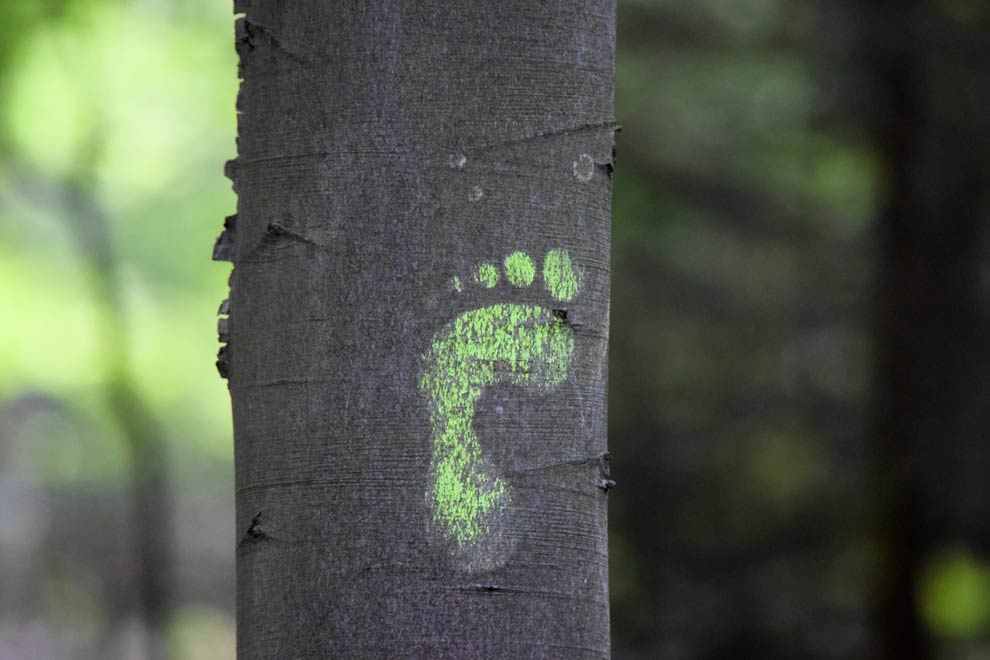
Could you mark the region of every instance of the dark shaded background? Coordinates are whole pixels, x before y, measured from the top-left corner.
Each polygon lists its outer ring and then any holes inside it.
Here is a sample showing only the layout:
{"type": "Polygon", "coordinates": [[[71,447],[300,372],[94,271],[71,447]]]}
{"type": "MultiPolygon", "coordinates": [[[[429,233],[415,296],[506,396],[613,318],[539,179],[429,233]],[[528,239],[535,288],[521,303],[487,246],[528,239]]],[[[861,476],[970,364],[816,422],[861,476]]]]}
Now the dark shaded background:
{"type": "MultiPolygon", "coordinates": [[[[613,628],[615,659],[990,659],[990,217],[990,4],[983,0],[625,0],[619,5],[618,140],[614,227],[610,434],[616,488],[610,497],[613,628]]],[[[214,237],[236,202],[220,169],[234,152],[236,67],[230,6],[193,0],[15,0],[0,4],[0,572],[0,659],[145,658],[151,651],[191,660],[233,658],[233,501],[229,401],[214,368],[215,306],[226,289],[227,266],[208,261],[214,237]]]]}

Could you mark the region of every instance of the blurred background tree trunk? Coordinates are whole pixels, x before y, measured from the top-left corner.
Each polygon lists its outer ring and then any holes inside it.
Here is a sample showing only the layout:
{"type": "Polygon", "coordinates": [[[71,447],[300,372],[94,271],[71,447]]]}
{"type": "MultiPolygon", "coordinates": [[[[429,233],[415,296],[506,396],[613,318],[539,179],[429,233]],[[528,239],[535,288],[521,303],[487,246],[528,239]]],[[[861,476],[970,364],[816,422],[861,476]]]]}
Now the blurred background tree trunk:
{"type": "Polygon", "coordinates": [[[233,260],[230,301],[222,307],[220,369],[228,377],[234,415],[237,506],[238,653],[240,658],[607,658],[609,654],[606,535],[605,366],[608,326],[615,10],[613,0],[533,3],[400,3],[244,2],[236,25],[241,74],[238,157],[227,166],[240,200],[215,248],[215,258],[233,260]]]}
{"type": "Polygon", "coordinates": [[[848,50],[846,101],[850,124],[864,126],[875,144],[879,175],[877,219],[875,225],[875,362],[871,496],[876,559],[868,648],[871,659],[903,660],[945,657],[952,637],[966,634],[966,606],[945,599],[938,614],[933,604],[946,596],[933,593],[952,551],[987,553],[990,524],[987,457],[988,329],[982,270],[986,259],[990,160],[986,109],[990,94],[975,64],[990,58],[990,41],[978,27],[987,14],[974,3],[878,0],[838,5],[848,50]]]}
{"type": "Polygon", "coordinates": [[[136,381],[119,258],[111,238],[111,218],[91,192],[93,182],[88,180],[92,159],[101,147],[99,136],[93,135],[84,153],[77,156],[75,170],[63,178],[48,176],[25,163],[19,163],[15,181],[25,198],[41,205],[58,206],[63,209],[66,234],[70,236],[97,313],[102,361],[101,396],[119,433],[127,459],[128,491],[126,540],[129,547],[127,553],[107,558],[122,573],[131,590],[121,598],[108,598],[109,619],[101,645],[106,653],[135,613],[140,623],[139,635],[144,654],[150,660],[163,660],[168,657],[167,628],[174,609],[173,554],[175,541],[172,501],[169,484],[169,456],[161,427],[136,381]]]}
{"type": "Polygon", "coordinates": [[[985,310],[981,310],[981,262],[990,221],[986,108],[990,95],[976,63],[988,59],[990,40],[965,20],[966,3],[936,3],[925,0],[876,0],[856,6],[862,58],[872,90],[872,107],[864,114],[871,121],[882,173],[877,224],[875,445],[874,460],[878,558],[871,657],[882,660],[907,660],[940,657],[931,634],[947,634],[930,615],[925,623],[925,599],[934,597],[926,583],[936,579],[941,555],[958,547],[986,553],[990,524],[987,447],[988,326],[985,310]]]}

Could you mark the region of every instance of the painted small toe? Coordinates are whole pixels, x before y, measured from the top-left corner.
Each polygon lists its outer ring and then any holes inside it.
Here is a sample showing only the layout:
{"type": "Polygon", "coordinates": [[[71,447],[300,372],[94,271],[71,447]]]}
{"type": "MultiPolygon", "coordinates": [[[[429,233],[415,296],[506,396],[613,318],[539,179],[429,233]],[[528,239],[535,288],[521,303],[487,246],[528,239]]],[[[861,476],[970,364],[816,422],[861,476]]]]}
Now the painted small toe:
{"type": "Polygon", "coordinates": [[[516,251],[506,257],[504,261],[506,276],[511,284],[517,287],[526,287],[532,284],[535,276],[535,266],[531,258],[525,253],[520,251],[516,251]]]}
{"type": "Polygon", "coordinates": [[[498,282],[499,275],[497,270],[493,264],[486,263],[479,266],[474,276],[475,282],[489,289],[494,287],[498,282]]]}

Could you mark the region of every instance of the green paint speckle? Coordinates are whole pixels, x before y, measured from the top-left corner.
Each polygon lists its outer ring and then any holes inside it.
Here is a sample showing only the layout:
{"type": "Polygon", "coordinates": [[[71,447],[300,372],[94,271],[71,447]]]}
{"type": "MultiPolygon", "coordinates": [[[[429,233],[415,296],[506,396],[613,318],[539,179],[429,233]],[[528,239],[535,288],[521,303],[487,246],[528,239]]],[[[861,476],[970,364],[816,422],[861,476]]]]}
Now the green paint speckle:
{"type": "Polygon", "coordinates": [[[453,287],[458,293],[463,292],[463,286],[461,281],[459,277],[454,276],[452,280],[453,287]]]}
{"type": "Polygon", "coordinates": [[[485,263],[478,267],[474,277],[475,281],[486,288],[492,288],[497,284],[499,275],[497,269],[491,264],[485,263]]]}
{"type": "Polygon", "coordinates": [[[548,252],[544,260],[543,273],[544,282],[549,293],[557,300],[567,302],[571,301],[578,292],[580,287],[578,275],[572,264],[569,254],[566,250],[555,249],[548,252]]]}
{"type": "Polygon", "coordinates": [[[535,267],[530,257],[521,251],[517,251],[506,257],[504,263],[506,276],[510,283],[517,287],[525,287],[530,285],[533,281],[535,274],[535,267]]]}
{"type": "MultiPolygon", "coordinates": [[[[549,309],[534,305],[497,304],[464,312],[437,333],[424,357],[426,365],[419,384],[429,400],[433,446],[432,477],[429,492],[434,521],[446,538],[462,549],[497,532],[510,503],[511,494],[505,481],[496,474],[490,461],[484,456],[473,426],[475,407],[485,388],[501,383],[531,388],[549,389],[558,386],[567,376],[574,347],[573,330],[549,309]]],[[[566,250],[551,250],[545,258],[543,273],[548,293],[558,300],[571,300],[578,292],[579,282],[566,250]]],[[[531,258],[518,250],[504,259],[506,278],[516,287],[526,287],[533,283],[536,269],[531,258]]],[[[473,280],[487,288],[494,288],[500,275],[494,265],[486,263],[478,267],[473,280]]],[[[463,291],[459,277],[452,278],[456,291],[463,291]]]]}

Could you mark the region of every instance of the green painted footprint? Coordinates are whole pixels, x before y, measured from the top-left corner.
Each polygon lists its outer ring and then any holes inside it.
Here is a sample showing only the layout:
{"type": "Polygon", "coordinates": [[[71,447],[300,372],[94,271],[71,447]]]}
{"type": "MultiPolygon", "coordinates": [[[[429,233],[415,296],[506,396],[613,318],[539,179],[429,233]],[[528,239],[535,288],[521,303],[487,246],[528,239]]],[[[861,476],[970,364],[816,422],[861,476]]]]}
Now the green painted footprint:
{"type": "MultiPolygon", "coordinates": [[[[551,389],[561,384],[567,376],[574,347],[573,332],[553,310],[534,305],[496,304],[463,313],[436,334],[424,356],[427,366],[419,384],[429,399],[433,444],[431,483],[428,493],[436,526],[472,571],[493,567],[504,561],[511,541],[505,538],[504,520],[512,497],[504,480],[493,472],[490,462],[483,456],[473,425],[476,405],[486,388],[503,382],[529,388],[551,389]]],[[[579,273],[565,250],[551,250],[545,257],[542,272],[543,282],[552,299],[570,302],[580,289],[579,273]]],[[[514,252],[504,260],[504,274],[511,286],[530,287],[536,276],[535,264],[524,252],[514,252]]],[[[474,274],[474,283],[489,289],[497,286],[500,276],[498,267],[483,263],[474,274]]],[[[464,288],[458,277],[452,283],[459,292],[464,288]]]]}

